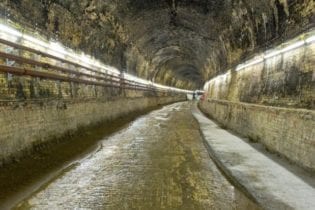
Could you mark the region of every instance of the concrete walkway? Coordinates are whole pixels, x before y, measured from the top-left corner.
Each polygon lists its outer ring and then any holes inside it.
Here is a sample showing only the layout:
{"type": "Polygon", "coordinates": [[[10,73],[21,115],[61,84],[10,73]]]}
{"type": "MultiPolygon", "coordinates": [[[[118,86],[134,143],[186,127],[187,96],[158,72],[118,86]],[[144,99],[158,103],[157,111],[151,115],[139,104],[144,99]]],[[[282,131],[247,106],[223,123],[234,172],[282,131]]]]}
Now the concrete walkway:
{"type": "Polygon", "coordinates": [[[306,180],[297,175],[282,164],[271,159],[271,156],[259,150],[249,143],[221,128],[202,114],[195,105],[192,113],[199,123],[204,139],[212,157],[224,172],[247,193],[251,195],[264,209],[299,209],[304,210],[311,209],[315,209],[315,198],[314,177],[310,180],[306,180]]]}

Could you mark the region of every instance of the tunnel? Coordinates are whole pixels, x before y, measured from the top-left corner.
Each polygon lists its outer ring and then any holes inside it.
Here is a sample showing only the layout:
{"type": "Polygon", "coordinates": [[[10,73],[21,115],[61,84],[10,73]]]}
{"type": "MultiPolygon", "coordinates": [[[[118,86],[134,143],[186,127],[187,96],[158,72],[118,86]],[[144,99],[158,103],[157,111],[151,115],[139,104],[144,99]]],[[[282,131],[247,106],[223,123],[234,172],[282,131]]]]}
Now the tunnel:
{"type": "Polygon", "coordinates": [[[160,210],[192,210],[231,209],[250,210],[315,209],[315,4],[312,0],[72,0],[0,0],[0,209],[59,209],[160,210]]]}

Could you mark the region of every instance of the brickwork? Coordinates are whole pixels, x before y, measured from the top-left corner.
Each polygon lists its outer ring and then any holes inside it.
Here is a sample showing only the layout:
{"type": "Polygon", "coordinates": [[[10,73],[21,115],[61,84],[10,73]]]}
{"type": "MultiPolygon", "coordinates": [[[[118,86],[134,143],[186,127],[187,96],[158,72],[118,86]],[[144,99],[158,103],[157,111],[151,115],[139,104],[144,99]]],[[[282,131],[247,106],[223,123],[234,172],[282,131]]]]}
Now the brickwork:
{"type": "Polygon", "coordinates": [[[210,100],[210,99],[199,104],[202,110],[224,126],[254,141],[262,143],[270,151],[278,153],[301,166],[315,172],[315,111],[302,109],[294,109],[255,105],[246,103],[232,102],[220,100],[210,100]]]}
{"type": "MultiPolygon", "coordinates": [[[[74,61],[72,57],[64,54],[60,55],[64,60],[53,57],[55,52],[45,49],[41,45],[31,44],[36,49],[48,53],[48,55],[12,45],[5,42],[0,45],[0,64],[3,68],[0,74],[0,164],[18,158],[32,151],[36,146],[54,139],[60,139],[68,133],[76,132],[79,128],[89,126],[133,112],[142,110],[162,104],[183,100],[183,94],[152,90],[132,80],[123,80],[119,71],[112,71],[86,63],[77,65],[81,58],[74,61]],[[17,67],[20,71],[12,71],[13,75],[3,67],[17,67]],[[44,73],[39,78],[25,72],[32,72],[30,71],[44,73]],[[58,76],[48,77],[53,74],[58,76]]],[[[14,43],[19,44],[26,44],[27,40],[20,38],[14,43]]]]}
{"type": "Polygon", "coordinates": [[[103,121],[114,119],[132,112],[139,111],[162,104],[169,103],[185,99],[182,97],[170,97],[141,97],[133,98],[121,97],[114,100],[102,100],[73,101],[55,100],[31,104],[25,102],[17,103],[10,103],[5,106],[0,106],[0,158],[0,165],[12,159],[18,158],[32,151],[35,146],[45,142],[63,137],[66,134],[76,132],[79,128],[99,123],[103,121]]]}

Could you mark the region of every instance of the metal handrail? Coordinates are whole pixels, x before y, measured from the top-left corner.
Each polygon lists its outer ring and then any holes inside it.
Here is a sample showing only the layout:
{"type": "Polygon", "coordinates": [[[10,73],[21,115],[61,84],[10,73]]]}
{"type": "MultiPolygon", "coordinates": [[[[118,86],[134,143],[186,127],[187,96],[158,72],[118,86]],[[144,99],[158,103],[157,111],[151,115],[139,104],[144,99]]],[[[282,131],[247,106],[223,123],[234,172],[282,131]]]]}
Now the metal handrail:
{"type": "Polygon", "coordinates": [[[169,92],[173,92],[173,91],[155,87],[121,77],[98,71],[93,69],[65,59],[60,58],[56,56],[28,47],[21,45],[2,39],[0,39],[0,43],[17,49],[26,51],[49,58],[87,70],[92,73],[98,74],[103,76],[94,75],[77,71],[67,68],[62,67],[45,62],[38,61],[33,59],[27,58],[9,53],[3,52],[0,51],[0,58],[12,60],[20,64],[26,64],[30,65],[37,66],[47,69],[52,69],[66,74],[66,76],[64,75],[42,71],[35,70],[30,68],[26,68],[10,66],[6,65],[0,65],[0,71],[17,75],[22,75],[47,79],[69,82],[81,83],[89,85],[93,85],[134,90],[148,91],[169,92]],[[89,78],[97,80],[99,81],[92,81],[87,79],[77,78],[82,76],[89,78]]]}

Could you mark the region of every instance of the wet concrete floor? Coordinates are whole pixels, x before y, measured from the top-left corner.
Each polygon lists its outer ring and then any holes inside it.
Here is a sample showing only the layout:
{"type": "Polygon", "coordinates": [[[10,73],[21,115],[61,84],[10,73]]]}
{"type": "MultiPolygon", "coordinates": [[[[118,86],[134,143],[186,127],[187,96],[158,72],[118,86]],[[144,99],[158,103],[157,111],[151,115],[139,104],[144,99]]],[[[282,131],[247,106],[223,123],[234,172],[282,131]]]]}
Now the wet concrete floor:
{"type": "Polygon", "coordinates": [[[102,139],[97,148],[83,158],[78,160],[59,171],[38,189],[18,204],[14,209],[140,209],[185,209],[189,210],[200,209],[258,209],[258,207],[234,187],[222,174],[211,159],[203,143],[198,124],[193,117],[191,111],[192,103],[186,103],[173,104],[152,112],[135,120],[127,127],[108,137],[102,139]]]}

